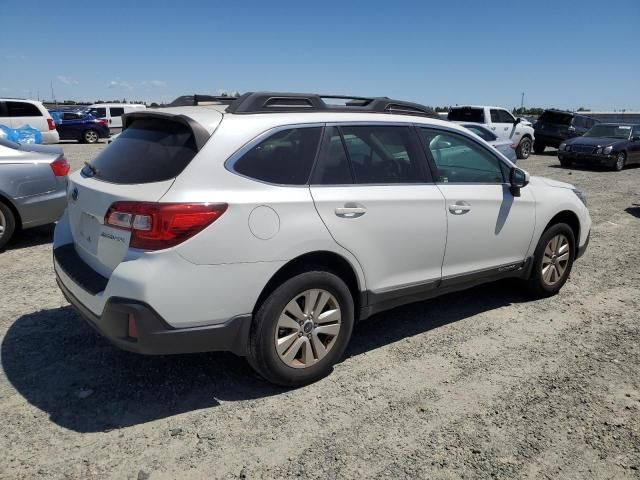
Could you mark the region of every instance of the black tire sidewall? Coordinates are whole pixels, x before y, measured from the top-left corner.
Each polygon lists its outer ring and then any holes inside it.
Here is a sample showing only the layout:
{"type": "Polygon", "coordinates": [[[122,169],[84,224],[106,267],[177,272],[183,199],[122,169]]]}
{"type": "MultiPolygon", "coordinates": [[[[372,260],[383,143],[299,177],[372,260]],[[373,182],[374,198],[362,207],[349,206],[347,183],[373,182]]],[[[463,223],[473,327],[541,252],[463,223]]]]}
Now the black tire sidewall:
{"type": "Polygon", "coordinates": [[[86,130],[85,130],[82,135],[82,139],[83,143],[94,144],[92,143],[97,143],[99,139],[99,135],[97,131],[90,129],[86,130]],[[91,142],[87,140],[86,136],[89,132],[93,132],[96,134],[97,138],[95,142],[91,142]]]}
{"type": "Polygon", "coordinates": [[[354,307],[352,295],[345,283],[335,274],[325,271],[307,271],[291,278],[271,293],[258,310],[253,320],[250,337],[248,359],[251,366],[270,382],[283,386],[299,386],[311,383],[329,374],[333,366],[343,355],[349,342],[354,324],[354,307]],[[341,326],[338,338],[330,352],[318,363],[310,367],[298,369],[287,366],[279,358],[273,341],[278,318],[287,303],[304,291],[317,288],[321,288],[331,293],[339,303],[341,311],[341,326]]]}
{"type": "Polygon", "coordinates": [[[564,285],[570,275],[576,254],[576,242],[573,231],[566,223],[558,223],[547,229],[540,238],[534,254],[534,262],[531,275],[529,282],[530,290],[538,296],[544,297],[555,295],[564,285]],[[569,264],[563,275],[562,280],[552,286],[547,285],[542,278],[542,262],[544,254],[544,250],[549,240],[560,233],[566,236],[570,245],[570,257],[569,264]]]}
{"type": "Polygon", "coordinates": [[[0,209],[4,216],[6,224],[4,233],[0,238],[0,249],[3,249],[10,240],[13,235],[15,231],[16,224],[14,215],[10,208],[4,204],[5,203],[0,202],[0,209]]]}
{"type": "Polygon", "coordinates": [[[616,160],[613,167],[615,171],[619,171],[623,170],[626,164],[626,154],[623,152],[617,154],[616,156],[616,160]],[[621,168],[618,168],[618,157],[621,153],[622,154],[624,158],[621,168]]]}
{"type": "Polygon", "coordinates": [[[529,138],[525,138],[523,139],[522,139],[517,148],[516,153],[518,159],[527,159],[530,155],[532,147],[532,143],[530,139],[529,138]],[[529,153],[525,157],[522,152],[522,147],[524,143],[528,142],[529,144],[529,153]]]}
{"type": "Polygon", "coordinates": [[[539,154],[545,153],[544,152],[546,148],[546,145],[540,142],[536,141],[533,144],[533,149],[534,153],[539,154]]]}

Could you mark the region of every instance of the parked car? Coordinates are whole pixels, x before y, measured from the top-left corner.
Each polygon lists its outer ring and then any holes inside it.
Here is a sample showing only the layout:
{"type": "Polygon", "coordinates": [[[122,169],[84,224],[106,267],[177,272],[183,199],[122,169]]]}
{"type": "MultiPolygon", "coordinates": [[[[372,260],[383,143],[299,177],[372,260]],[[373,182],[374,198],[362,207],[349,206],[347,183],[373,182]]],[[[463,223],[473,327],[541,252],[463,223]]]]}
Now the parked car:
{"type": "Polygon", "coordinates": [[[76,140],[83,143],[96,143],[102,138],[109,138],[110,133],[107,121],[103,119],[96,119],[86,110],[77,110],[73,111],[65,110],[50,110],[60,136],[60,140],[76,140]]]}
{"type": "Polygon", "coordinates": [[[50,144],[59,142],[59,135],[56,129],[53,119],[41,102],[37,101],[21,99],[0,98],[0,124],[16,129],[25,125],[30,125],[38,130],[42,133],[43,143],[50,144]]]}
{"type": "Polygon", "coordinates": [[[483,106],[457,106],[451,108],[448,114],[447,119],[454,122],[461,123],[472,123],[483,124],[501,139],[511,141],[515,149],[516,153],[518,159],[525,159],[529,157],[534,139],[534,129],[530,126],[529,122],[523,122],[521,118],[516,118],[507,110],[499,107],[483,106]]]}
{"type": "Polygon", "coordinates": [[[582,136],[569,139],[561,144],[558,151],[558,156],[562,166],[569,167],[574,163],[582,163],[607,166],[617,171],[622,170],[627,164],[640,163],[640,125],[609,123],[601,123],[594,126],[582,136]]]}
{"type": "Polygon", "coordinates": [[[512,162],[515,164],[517,161],[517,157],[514,146],[510,140],[501,140],[492,132],[484,126],[477,124],[461,124],[461,125],[477,135],[501,153],[512,162]]]}
{"type": "Polygon", "coordinates": [[[280,385],[302,385],[328,374],[345,351],[356,321],[393,307],[506,277],[522,279],[534,296],[552,296],[565,284],[574,262],[587,248],[591,223],[583,193],[566,183],[530,176],[462,126],[433,118],[430,108],[387,98],[359,99],[351,105],[333,106],[334,97],[281,93],[247,93],[230,105],[179,107],[125,114],[122,135],[82,169],[70,175],[68,209],[56,226],[53,249],[54,265],[60,289],[86,320],[118,347],[140,353],[159,354],[225,350],[241,355],[265,378],[280,385]]]}
{"type": "Polygon", "coordinates": [[[95,104],[88,107],[88,112],[94,117],[98,119],[102,119],[106,121],[112,134],[120,132],[122,128],[122,115],[129,112],[138,111],[146,109],[146,105],[136,104],[112,104],[105,103],[101,104],[95,104]]]}
{"type": "Polygon", "coordinates": [[[543,112],[534,125],[535,133],[534,152],[540,154],[544,152],[547,146],[558,147],[564,141],[570,138],[578,137],[584,134],[599,121],[587,116],[571,112],[552,109],[543,112]]]}
{"type": "Polygon", "coordinates": [[[6,245],[16,231],[51,223],[57,220],[66,208],[66,192],[67,176],[70,167],[60,147],[29,144],[19,144],[0,138],[0,250],[6,245]]]}

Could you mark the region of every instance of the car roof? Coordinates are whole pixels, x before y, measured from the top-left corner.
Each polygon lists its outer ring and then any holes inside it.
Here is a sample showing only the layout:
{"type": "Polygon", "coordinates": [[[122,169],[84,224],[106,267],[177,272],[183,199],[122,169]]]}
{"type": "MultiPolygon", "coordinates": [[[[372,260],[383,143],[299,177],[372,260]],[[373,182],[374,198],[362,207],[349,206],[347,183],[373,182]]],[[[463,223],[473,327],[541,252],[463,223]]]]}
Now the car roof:
{"type": "Polygon", "coordinates": [[[3,97],[4,98],[0,98],[0,101],[17,101],[35,104],[40,105],[42,104],[42,102],[35,100],[25,99],[21,98],[17,98],[3,97]]]}
{"type": "Polygon", "coordinates": [[[492,109],[496,109],[509,110],[507,109],[499,106],[481,105],[458,105],[450,107],[451,110],[456,109],[462,109],[477,108],[482,109],[487,108],[492,109]]]}

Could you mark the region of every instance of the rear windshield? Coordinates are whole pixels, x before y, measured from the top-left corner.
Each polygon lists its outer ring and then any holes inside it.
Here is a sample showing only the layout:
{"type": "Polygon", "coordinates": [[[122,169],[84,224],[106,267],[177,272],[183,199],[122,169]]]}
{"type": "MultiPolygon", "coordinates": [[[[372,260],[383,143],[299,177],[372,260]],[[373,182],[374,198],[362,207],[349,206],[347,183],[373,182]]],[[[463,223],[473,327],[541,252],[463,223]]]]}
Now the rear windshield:
{"type": "Polygon", "coordinates": [[[573,117],[572,115],[563,113],[546,111],[545,110],[538,120],[539,122],[544,123],[563,125],[570,125],[573,117]]]}
{"type": "Polygon", "coordinates": [[[484,123],[484,110],[479,108],[455,108],[451,109],[448,115],[448,120],[453,121],[461,121],[477,123],[484,123]]]}
{"type": "Polygon", "coordinates": [[[136,119],[129,128],[125,129],[120,135],[91,162],[91,167],[85,166],[82,171],[83,175],[118,184],[137,184],[158,182],[171,179],[179,175],[195,156],[198,150],[191,130],[185,125],[171,121],[154,119],[136,119]]]}

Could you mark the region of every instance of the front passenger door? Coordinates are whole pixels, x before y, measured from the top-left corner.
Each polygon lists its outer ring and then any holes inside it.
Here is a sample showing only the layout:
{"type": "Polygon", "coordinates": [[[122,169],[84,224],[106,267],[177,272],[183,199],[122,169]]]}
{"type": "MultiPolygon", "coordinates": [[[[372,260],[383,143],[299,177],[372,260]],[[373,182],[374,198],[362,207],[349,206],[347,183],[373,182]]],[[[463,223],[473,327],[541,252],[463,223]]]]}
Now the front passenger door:
{"type": "Polygon", "coordinates": [[[508,180],[509,167],[486,147],[470,137],[461,133],[431,128],[418,128],[433,163],[436,184],[445,197],[448,228],[446,248],[442,270],[443,281],[462,279],[467,275],[485,272],[503,271],[523,262],[529,248],[535,224],[535,205],[532,193],[526,187],[521,190],[521,197],[513,197],[508,180]]]}

